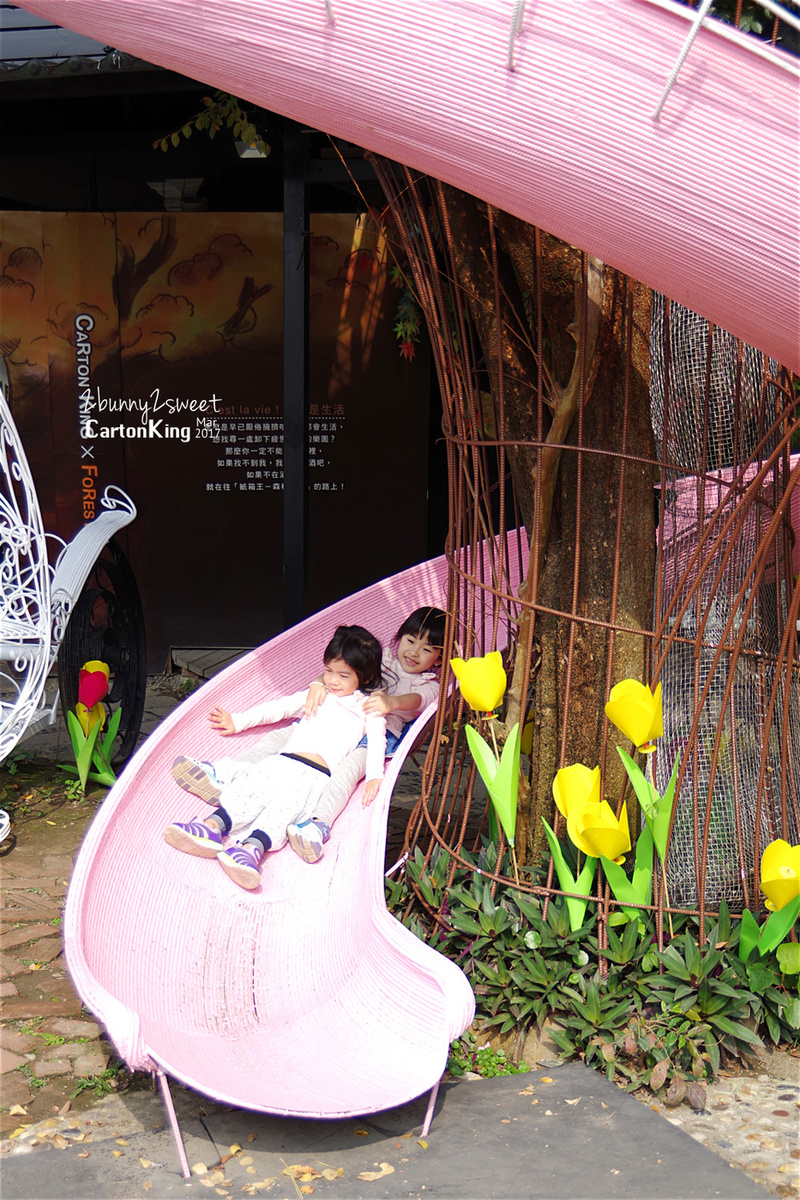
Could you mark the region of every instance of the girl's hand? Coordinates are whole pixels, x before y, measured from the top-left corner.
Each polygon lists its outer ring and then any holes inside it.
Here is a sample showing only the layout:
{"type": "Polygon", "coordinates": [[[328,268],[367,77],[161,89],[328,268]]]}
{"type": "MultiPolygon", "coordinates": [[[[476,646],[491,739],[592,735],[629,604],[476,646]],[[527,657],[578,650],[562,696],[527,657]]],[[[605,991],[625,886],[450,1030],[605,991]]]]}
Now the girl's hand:
{"type": "Polygon", "coordinates": [[[209,717],[209,722],[213,728],[223,736],[228,736],[236,732],[232,717],[230,713],[219,706],[211,710],[209,717]]]}
{"type": "Polygon", "coordinates": [[[327,690],[324,684],[317,680],[315,680],[310,684],[305,705],[304,715],[307,719],[313,717],[319,707],[324,701],[327,695],[327,690]]]}
{"type": "Polygon", "coordinates": [[[378,794],[382,781],[381,779],[377,779],[368,781],[365,787],[362,803],[363,808],[369,807],[378,794]]]}
{"type": "Polygon", "coordinates": [[[387,694],[382,691],[378,691],[371,694],[363,703],[362,708],[366,715],[376,715],[383,716],[387,715],[393,711],[393,706],[387,694]]]}

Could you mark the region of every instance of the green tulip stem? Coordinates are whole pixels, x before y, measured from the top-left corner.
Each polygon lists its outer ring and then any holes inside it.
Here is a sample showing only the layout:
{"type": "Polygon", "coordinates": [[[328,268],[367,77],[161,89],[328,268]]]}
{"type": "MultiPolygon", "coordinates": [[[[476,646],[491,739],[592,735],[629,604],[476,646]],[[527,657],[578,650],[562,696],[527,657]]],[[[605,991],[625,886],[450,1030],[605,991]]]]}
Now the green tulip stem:
{"type": "MultiPolygon", "coordinates": [[[[670,934],[670,939],[674,938],[674,932],[670,906],[665,864],[662,859],[661,868],[662,880],[665,904],[667,911],[667,915],[670,934]]],[[[648,755],[648,773],[652,787],[655,791],[656,783],[655,778],[654,757],[653,753],[648,755]]]]}
{"type": "Polygon", "coordinates": [[[490,714],[487,714],[494,747],[495,756],[499,765],[500,759],[500,755],[495,733],[495,719],[494,712],[490,714]]]}

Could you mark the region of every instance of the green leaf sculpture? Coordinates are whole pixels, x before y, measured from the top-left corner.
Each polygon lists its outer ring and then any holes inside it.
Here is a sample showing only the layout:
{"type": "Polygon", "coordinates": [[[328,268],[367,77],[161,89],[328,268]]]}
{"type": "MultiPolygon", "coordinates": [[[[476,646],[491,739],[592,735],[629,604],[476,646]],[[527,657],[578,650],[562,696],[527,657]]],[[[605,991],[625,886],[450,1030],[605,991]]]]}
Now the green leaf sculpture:
{"type": "Polygon", "coordinates": [[[788,934],[800,914],[800,895],[782,908],[772,912],[761,928],[758,924],[750,910],[745,910],[742,915],[739,944],[739,957],[745,963],[755,948],[761,956],[776,948],[788,934]]]}
{"type": "Polygon", "coordinates": [[[468,744],[480,775],[485,785],[495,811],[510,845],[515,845],[520,752],[520,729],[515,725],[502,750],[499,764],[493,751],[473,726],[467,726],[466,731],[468,744]]]}
{"type": "MultiPolygon", "coordinates": [[[[652,873],[653,839],[650,827],[646,826],[637,839],[633,878],[629,879],[624,870],[616,863],[604,856],[600,856],[604,872],[612,892],[617,900],[624,904],[650,905],[652,891],[652,873]]],[[[640,909],[623,907],[622,911],[631,919],[638,919],[642,917],[640,909]]]]}
{"type": "Polygon", "coordinates": [[[591,886],[593,881],[598,859],[588,856],[576,881],[565,859],[561,845],[549,824],[542,818],[547,839],[549,844],[561,890],[585,895],[586,899],[571,897],[566,898],[571,930],[575,932],[581,928],[583,924],[591,886]]]}
{"type": "Polygon", "coordinates": [[[622,760],[641,807],[656,850],[662,863],[666,860],[667,842],[674,802],[679,762],[677,754],[666,792],[661,796],[634,761],[621,747],[616,747],[622,760]]]}

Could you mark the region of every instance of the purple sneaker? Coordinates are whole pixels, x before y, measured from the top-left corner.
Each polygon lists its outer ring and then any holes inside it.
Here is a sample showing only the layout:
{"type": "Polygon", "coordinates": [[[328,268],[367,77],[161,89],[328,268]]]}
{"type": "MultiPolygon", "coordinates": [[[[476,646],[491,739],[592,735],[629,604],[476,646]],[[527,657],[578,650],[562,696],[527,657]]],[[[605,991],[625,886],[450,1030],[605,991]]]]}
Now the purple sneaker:
{"type": "Polygon", "coordinates": [[[197,796],[210,804],[217,804],[221,794],[221,790],[216,780],[213,765],[207,762],[201,762],[187,756],[180,756],[173,761],[172,773],[175,780],[183,789],[197,796]]]}
{"type": "Polygon", "coordinates": [[[234,844],[224,850],[220,850],[217,856],[220,864],[224,871],[236,884],[245,889],[252,890],[258,887],[260,883],[260,873],[258,869],[262,857],[241,844],[234,844]]]}
{"type": "Polygon", "coordinates": [[[222,846],[222,836],[199,821],[193,821],[188,823],[174,823],[167,826],[164,831],[164,840],[173,848],[192,855],[210,858],[216,857],[222,846]]]}

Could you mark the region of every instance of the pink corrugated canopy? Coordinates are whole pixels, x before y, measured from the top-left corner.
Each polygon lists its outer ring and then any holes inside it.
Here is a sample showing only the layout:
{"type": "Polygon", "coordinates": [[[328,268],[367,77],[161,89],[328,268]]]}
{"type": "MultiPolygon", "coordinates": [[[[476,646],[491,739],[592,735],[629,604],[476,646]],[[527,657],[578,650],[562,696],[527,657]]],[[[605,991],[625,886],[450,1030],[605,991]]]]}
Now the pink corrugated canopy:
{"type": "Polygon", "coordinates": [[[414,0],[116,0],[27,0],[26,9],[68,28],[436,176],[549,231],[664,293],[800,372],[800,287],[798,153],[798,74],[796,60],[714,21],[703,25],[658,118],[654,115],[695,13],[669,0],[414,0]]]}

